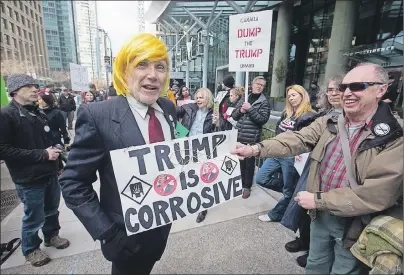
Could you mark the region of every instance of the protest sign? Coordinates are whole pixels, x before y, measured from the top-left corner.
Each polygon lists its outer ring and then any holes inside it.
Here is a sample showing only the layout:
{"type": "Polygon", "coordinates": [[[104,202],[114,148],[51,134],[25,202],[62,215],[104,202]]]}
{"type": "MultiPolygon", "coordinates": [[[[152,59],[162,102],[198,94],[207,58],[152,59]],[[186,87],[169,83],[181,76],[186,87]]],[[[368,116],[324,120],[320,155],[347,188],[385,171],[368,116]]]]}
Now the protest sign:
{"type": "Polygon", "coordinates": [[[297,171],[299,174],[300,176],[302,173],[309,156],[309,153],[305,153],[300,155],[300,160],[295,160],[294,166],[297,171]]]}
{"type": "Polygon", "coordinates": [[[135,234],[165,225],[188,216],[216,206],[241,195],[242,189],[239,160],[235,155],[230,154],[231,149],[235,148],[237,139],[237,130],[219,132],[146,145],[116,150],[110,152],[113,167],[120,195],[127,235],[135,234]]]}
{"type": "Polygon", "coordinates": [[[71,81],[72,90],[85,92],[89,91],[89,85],[87,68],[78,64],[70,63],[70,67],[71,81]]]}
{"type": "Polygon", "coordinates": [[[229,72],[246,72],[245,79],[245,102],[248,102],[249,72],[268,72],[272,23],[272,10],[267,10],[251,13],[233,15],[229,17],[229,72]]]}
{"type": "Polygon", "coordinates": [[[270,47],[272,23],[272,10],[266,10],[252,13],[233,15],[229,17],[229,71],[232,72],[250,71],[257,72],[268,72],[268,67],[270,51],[270,47]]]}

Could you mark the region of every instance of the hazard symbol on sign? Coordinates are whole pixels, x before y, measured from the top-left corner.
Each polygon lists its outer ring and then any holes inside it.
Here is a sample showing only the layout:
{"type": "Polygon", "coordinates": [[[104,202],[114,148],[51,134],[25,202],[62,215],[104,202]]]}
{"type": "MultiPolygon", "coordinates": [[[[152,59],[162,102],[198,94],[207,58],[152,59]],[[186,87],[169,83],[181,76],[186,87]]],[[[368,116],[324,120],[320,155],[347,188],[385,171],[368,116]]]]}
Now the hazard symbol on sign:
{"type": "Polygon", "coordinates": [[[133,201],[141,205],[143,201],[153,186],[135,176],[133,176],[121,193],[123,195],[127,197],[133,201]]]}
{"type": "Polygon", "coordinates": [[[162,174],[157,177],[154,182],[154,189],[156,193],[162,196],[166,196],[170,195],[175,191],[177,186],[177,182],[175,178],[172,175],[168,174],[162,174]]]}
{"type": "Polygon", "coordinates": [[[214,182],[217,178],[219,174],[219,170],[217,166],[213,163],[211,162],[207,162],[202,165],[200,169],[200,177],[202,181],[206,183],[210,183],[214,182]]]}

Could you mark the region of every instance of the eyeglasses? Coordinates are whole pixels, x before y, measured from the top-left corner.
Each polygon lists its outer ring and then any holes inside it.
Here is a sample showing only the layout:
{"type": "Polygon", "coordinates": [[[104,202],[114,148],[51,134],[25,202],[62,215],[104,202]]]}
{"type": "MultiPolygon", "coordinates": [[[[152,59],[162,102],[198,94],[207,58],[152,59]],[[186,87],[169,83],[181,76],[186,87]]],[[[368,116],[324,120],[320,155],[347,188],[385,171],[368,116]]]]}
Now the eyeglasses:
{"type": "Polygon", "coordinates": [[[345,92],[348,87],[352,92],[357,92],[366,90],[369,86],[380,85],[385,85],[385,83],[375,82],[352,82],[354,83],[345,84],[341,84],[339,85],[339,89],[341,92],[345,92]]]}
{"type": "Polygon", "coordinates": [[[334,92],[335,93],[340,93],[340,92],[339,88],[327,88],[327,92],[325,93],[330,94],[334,92]]]}

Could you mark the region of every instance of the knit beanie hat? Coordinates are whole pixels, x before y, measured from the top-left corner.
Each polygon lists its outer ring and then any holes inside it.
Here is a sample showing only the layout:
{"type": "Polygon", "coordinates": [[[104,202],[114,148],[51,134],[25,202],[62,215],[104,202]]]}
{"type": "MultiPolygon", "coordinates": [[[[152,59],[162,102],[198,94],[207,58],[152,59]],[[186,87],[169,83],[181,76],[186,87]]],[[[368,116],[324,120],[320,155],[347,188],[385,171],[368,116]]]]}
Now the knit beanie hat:
{"type": "Polygon", "coordinates": [[[233,76],[231,75],[229,75],[225,77],[223,81],[223,83],[226,87],[231,89],[234,88],[235,82],[235,80],[233,76]]]}
{"type": "Polygon", "coordinates": [[[26,86],[33,85],[37,88],[38,88],[38,84],[36,80],[30,76],[25,74],[12,74],[14,75],[10,75],[7,79],[7,90],[10,96],[21,88],[26,86]]]}

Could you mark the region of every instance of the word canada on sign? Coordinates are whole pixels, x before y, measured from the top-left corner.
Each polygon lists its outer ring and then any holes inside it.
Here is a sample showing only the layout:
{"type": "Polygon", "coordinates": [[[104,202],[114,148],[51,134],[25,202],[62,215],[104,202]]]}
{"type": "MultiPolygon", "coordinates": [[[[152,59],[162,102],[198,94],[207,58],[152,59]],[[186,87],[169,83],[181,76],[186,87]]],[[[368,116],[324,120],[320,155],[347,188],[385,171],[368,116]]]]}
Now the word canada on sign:
{"type": "Polygon", "coordinates": [[[170,141],[110,151],[111,158],[120,196],[126,229],[128,235],[135,234],[168,224],[174,221],[216,206],[241,195],[242,191],[239,160],[229,152],[236,146],[237,130],[228,131],[178,139],[170,141]]]}
{"type": "Polygon", "coordinates": [[[229,71],[243,71],[266,72],[268,71],[268,67],[270,47],[272,22],[272,11],[269,10],[263,11],[245,14],[241,14],[230,16],[229,25],[229,71]]]}

